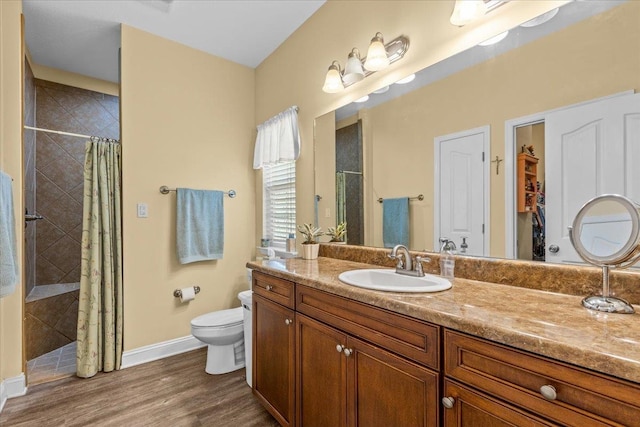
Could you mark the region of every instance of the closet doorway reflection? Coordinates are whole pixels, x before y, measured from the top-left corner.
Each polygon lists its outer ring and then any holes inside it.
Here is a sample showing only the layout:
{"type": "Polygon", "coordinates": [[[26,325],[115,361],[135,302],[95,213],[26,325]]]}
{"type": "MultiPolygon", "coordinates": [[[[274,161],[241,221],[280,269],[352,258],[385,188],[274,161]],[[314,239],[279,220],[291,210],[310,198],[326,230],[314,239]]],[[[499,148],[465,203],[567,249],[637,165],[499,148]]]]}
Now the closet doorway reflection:
{"type": "MultiPolygon", "coordinates": [[[[84,194],[83,175],[86,138],[75,136],[25,129],[24,136],[25,230],[25,357],[27,361],[27,382],[31,385],[73,375],[76,371],[76,338],[81,257],[82,207],[84,194]]],[[[34,75],[29,61],[25,59],[24,104],[24,126],[88,135],[99,135],[119,140],[119,99],[115,96],[39,79],[34,75]]]]}

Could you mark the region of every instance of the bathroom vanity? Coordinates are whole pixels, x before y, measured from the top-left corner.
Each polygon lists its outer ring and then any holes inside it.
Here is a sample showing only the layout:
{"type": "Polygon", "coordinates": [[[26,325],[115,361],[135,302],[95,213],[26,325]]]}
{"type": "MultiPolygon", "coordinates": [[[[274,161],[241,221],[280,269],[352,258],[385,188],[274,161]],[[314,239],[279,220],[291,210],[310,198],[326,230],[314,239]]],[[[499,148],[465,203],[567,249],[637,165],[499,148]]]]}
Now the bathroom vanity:
{"type": "Polygon", "coordinates": [[[251,262],[246,265],[253,269],[253,380],[254,394],[283,426],[453,426],[506,425],[630,426],[640,424],[640,318],[636,315],[616,315],[596,314],[580,306],[580,297],[457,278],[451,290],[436,293],[404,294],[361,289],[340,282],[337,278],[342,271],[371,267],[363,263],[322,257],[313,261],[290,259],[277,268],[251,262]]]}

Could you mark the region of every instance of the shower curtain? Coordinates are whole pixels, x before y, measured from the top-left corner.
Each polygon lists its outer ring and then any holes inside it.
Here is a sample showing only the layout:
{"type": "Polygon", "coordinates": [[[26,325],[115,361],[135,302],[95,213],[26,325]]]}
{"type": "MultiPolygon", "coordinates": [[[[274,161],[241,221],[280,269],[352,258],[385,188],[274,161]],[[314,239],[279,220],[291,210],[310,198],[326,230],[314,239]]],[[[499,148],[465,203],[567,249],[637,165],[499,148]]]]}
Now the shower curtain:
{"type": "Polygon", "coordinates": [[[85,146],[83,222],[82,237],[82,256],[77,334],[77,376],[86,378],[94,376],[98,371],[108,372],[120,369],[122,352],[123,314],[121,206],[121,147],[117,141],[98,138],[91,138],[85,146]]]}

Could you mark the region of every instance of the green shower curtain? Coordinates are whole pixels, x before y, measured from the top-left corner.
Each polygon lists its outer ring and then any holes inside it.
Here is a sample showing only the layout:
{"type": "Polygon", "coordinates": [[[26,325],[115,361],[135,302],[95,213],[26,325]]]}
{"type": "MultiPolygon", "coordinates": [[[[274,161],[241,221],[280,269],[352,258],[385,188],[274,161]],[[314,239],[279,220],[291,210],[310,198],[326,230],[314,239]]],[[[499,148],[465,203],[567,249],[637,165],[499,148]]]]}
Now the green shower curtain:
{"type": "Polygon", "coordinates": [[[120,369],[122,352],[123,314],[121,201],[121,147],[117,141],[98,138],[93,138],[85,144],[83,221],[82,236],[82,255],[77,337],[77,376],[86,378],[94,376],[98,371],[108,372],[120,369]]]}

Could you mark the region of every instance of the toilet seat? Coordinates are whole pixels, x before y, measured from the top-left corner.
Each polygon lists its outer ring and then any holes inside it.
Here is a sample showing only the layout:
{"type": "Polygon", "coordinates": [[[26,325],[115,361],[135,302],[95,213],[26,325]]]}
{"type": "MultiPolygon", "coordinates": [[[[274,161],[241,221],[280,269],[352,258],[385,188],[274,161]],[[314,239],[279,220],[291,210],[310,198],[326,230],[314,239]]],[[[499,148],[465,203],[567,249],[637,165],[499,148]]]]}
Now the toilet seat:
{"type": "Polygon", "coordinates": [[[242,325],[244,320],[242,307],[238,307],[236,308],[223,310],[207,313],[192,319],[191,324],[192,328],[196,329],[201,328],[220,328],[231,327],[239,325],[242,325]]]}

